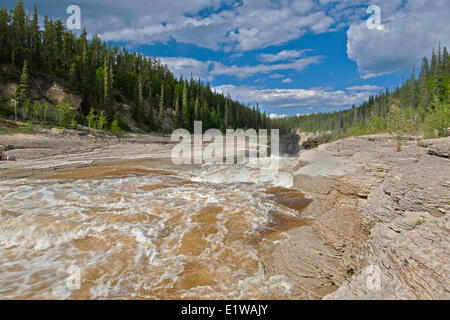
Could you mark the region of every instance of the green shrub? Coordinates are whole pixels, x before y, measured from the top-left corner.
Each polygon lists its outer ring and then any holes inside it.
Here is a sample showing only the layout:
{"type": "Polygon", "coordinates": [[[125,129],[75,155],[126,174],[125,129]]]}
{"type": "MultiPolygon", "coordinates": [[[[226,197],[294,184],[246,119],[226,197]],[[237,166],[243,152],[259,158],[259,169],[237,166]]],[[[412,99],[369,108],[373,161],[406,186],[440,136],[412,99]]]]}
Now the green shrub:
{"type": "Polygon", "coordinates": [[[380,117],[374,114],[372,114],[372,115],[368,121],[367,122],[367,130],[369,134],[380,133],[385,131],[386,129],[386,124],[384,120],[380,117]]]}
{"type": "Polygon", "coordinates": [[[119,114],[118,118],[117,116],[118,124],[122,130],[123,130],[127,132],[131,131],[131,129],[126,121],[123,116],[119,114]]]}
{"type": "Polygon", "coordinates": [[[75,128],[76,130],[78,125],[76,120],[75,117],[73,117],[71,123],[71,128],[75,130],[75,128]]]}
{"type": "Polygon", "coordinates": [[[412,227],[415,228],[425,223],[427,221],[424,219],[418,219],[413,225],[412,227]]]}
{"type": "Polygon", "coordinates": [[[71,111],[70,104],[65,102],[64,103],[60,103],[56,106],[55,113],[56,118],[60,127],[66,128],[73,125],[74,116],[71,111]]]}
{"type": "Polygon", "coordinates": [[[97,117],[95,113],[95,109],[92,107],[91,106],[90,112],[86,118],[87,122],[89,128],[96,128],[97,124],[97,117]]]}
{"type": "Polygon", "coordinates": [[[106,128],[107,122],[107,120],[104,109],[100,113],[97,123],[96,128],[100,130],[104,130],[106,128]]]}
{"type": "Polygon", "coordinates": [[[33,130],[34,126],[32,121],[30,120],[29,119],[26,123],[25,130],[23,130],[27,133],[31,133],[35,130],[33,130]]]}
{"type": "Polygon", "coordinates": [[[363,135],[367,133],[367,129],[363,122],[355,122],[348,128],[347,129],[347,134],[351,136],[358,136],[363,135]]]}
{"type": "Polygon", "coordinates": [[[48,103],[44,103],[43,106],[43,112],[41,120],[43,121],[43,125],[45,125],[47,120],[47,116],[48,108],[48,103]]]}
{"type": "Polygon", "coordinates": [[[449,135],[448,128],[450,128],[450,104],[439,104],[436,108],[425,117],[424,126],[424,130],[426,137],[434,137],[439,136],[441,137],[449,135]]]}
{"type": "Polygon", "coordinates": [[[8,106],[9,99],[1,97],[0,98],[0,116],[3,117],[7,118],[15,116],[14,115],[14,109],[13,109],[8,106]]]}
{"type": "Polygon", "coordinates": [[[33,106],[29,98],[25,98],[27,99],[24,99],[21,105],[21,107],[22,117],[24,121],[27,120],[31,119],[31,118],[33,114],[33,106]]]}
{"type": "Polygon", "coordinates": [[[124,131],[119,125],[119,123],[117,118],[115,118],[111,125],[110,132],[114,134],[120,134],[124,133],[124,131]]]}

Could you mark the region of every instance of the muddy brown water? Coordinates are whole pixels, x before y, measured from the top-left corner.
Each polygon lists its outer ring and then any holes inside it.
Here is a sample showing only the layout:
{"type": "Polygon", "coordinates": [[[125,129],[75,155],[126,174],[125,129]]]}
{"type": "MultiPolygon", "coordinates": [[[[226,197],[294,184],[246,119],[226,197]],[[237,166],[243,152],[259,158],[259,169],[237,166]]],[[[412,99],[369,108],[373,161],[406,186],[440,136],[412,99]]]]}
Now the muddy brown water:
{"type": "Polygon", "coordinates": [[[0,182],[0,299],[297,299],[302,297],[296,285],[281,275],[265,275],[263,259],[285,239],[289,229],[309,224],[310,220],[301,213],[310,201],[300,192],[292,188],[292,161],[285,159],[278,174],[268,175],[257,169],[244,166],[202,167],[172,165],[170,161],[154,159],[103,164],[88,168],[62,170],[21,179],[9,179],[0,182]],[[67,287],[70,266],[76,266],[80,271],[80,289],[67,287]]]}

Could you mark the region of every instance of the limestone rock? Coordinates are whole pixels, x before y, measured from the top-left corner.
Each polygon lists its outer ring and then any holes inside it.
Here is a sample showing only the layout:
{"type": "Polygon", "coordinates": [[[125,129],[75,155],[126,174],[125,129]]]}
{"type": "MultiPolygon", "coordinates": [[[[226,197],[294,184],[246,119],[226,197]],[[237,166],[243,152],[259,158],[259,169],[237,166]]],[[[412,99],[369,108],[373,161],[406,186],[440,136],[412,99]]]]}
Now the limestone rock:
{"type": "Polygon", "coordinates": [[[302,227],[289,231],[290,237],[265,262],[269,275],[278,272],[296,282],[304,291],[305,298],[347,299],[449,299],[450,267],[449,242],[450,220],[450,163],[448,157],[450,138],[432,139],[418,143],[413,139],[402,141],[402,152],[396,152],[396,141],[388,134],[344,139],[322,145],[313,150],[300,151],[294,179],[294,185],[314,200],[303,215],[315,217],[310,226],[302,227]]]}
{"type": "Polygon", "coordinates": [[[79,110],[82,100],[79,96],[69,93],[68,93],[63,89],[65,88],[56,82],[52,82],[54,83],[45,91],[45,95],[48,100],[53,104],[56,105],[63,102],[69,102],[71,106],[71,110],[75,113],[79,110]]]}

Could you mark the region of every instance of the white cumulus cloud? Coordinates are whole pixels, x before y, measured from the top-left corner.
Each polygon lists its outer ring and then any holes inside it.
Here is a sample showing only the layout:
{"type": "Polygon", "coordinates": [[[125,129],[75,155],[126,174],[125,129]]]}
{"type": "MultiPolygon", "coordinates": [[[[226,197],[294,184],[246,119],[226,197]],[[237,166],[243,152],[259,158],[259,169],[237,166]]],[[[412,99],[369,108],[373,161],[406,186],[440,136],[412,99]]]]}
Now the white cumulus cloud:
{"type": "Polygon", "coordinates": [[[356,90],[361,91],[379,91],[383,89],[382,87],[375,85],[361,85],[357,86],[352,86],[345,89],[354,91],[356,90]]]}
{"type": "Polygon", "coordinates": [[[370,96],[374,92],[353,90],[348,91],[342,90],[334,90],[330,88],[289,89],[273,89],[250,86],[221,85],[215,88],[218,91],[226,94],[230,93],[233,98],[246,103],[254,104],[259,103],[261,106],[273,108],[304,108],[308,110],[322,111],[331,111],[340,108],[347,108],[354,104],[360,104],[370,96]]]}
{"type": "MultiPolygon", "coordinates": [[[[233,65],[226,65],[220,62],[208,60],[209,61],[201,61],[193,58],[177,57],[161,57],[159,58],[163,64],[167,64],[170,70],[178,76],[183,75],[183,77],[190,77],[191,73],[197,78],[199,77],[207,80],[211,80],[218,76],[231,76],[240,79],[244,79],[255,75],[264,74],[269,74],[276,71],[289,70],[300,72],[309,66],[318,64],[322,62],[324,58],[323,56],[314,56],[297,59],[286,63],[247,65],[239,66],[235,64],[233,65]]],[[[284,79],[289,83],[291,79],[284,79]]],[[[275,74],[274,77],[278,78],[279,76],[275,74]]]]}
{"type": "Polygon", "coordinates": [[[384,30],[369,30],[366,21],[355,22],[351,25],[347,33],[347,52],[350,59],[355,61],[363,78],[370,78],[410,68],[418,66],[422,57],[429,56],[433,47],[437,50],[438,42],[448,46],[450,42],[450,34],[448,24],[450,17],[450,6],[448,0],[435,0],[431,1],[417,0],[408,0],[403,5],[401,1],[390,1],[384,0],[379,2],[381,13],[381,21],[384,30]]]}
{"type": "Polygon", "coordinates": [[[283,50],[275,54],[260,54],[260,59],[264,62],[265,62],[288,61],[305,56],[306,52],[311,50],[307,49],[304,49],[300,50],[283,50]]]}
{"type": "Polygon", "coordinates": [[[287,115],[285,114],[279,114],[271,113],[270,115],[269,113],[269,118],[272,119],[286,119],[287,117],[287,115]]]}

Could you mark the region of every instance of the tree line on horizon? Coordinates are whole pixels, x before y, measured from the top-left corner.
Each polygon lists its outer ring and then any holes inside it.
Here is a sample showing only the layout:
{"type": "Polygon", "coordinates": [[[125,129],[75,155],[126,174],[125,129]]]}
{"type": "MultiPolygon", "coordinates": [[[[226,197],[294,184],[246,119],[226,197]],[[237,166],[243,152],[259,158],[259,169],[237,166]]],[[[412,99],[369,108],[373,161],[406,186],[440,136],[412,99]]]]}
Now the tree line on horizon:
{"type": "Polygon", "coordinates": [[[293,129],[299,129],[307,132],[312,131],[317,132],[332,131],[336,137],[377,133],[389,131],[394,132],[408,132],[423,131],[429,136],[445,136],[450,135],[450,102],[449,98],[450,90],[450,68],[447,48],[439,45],[437,53],[433,48],[430,61],[427,57],[423,57],[419,75],[416,79],[416,69],[412,69],[411,77],[391,91],[387,89],[383,92],[371,96],[358,107],[354,104],[351,109],[329,113],[322,113],[303,115],[272,121],[272,125],[281,127],[283,132],[288,132],[293,129]]]}
{"type": "Polygon", "coordinates": [[[64,26],[61,20],[50,20],[46,16],[40,29],[36,4],[32,16],[25,12],[22,0],[11,11],[0,8],[0,64],[12,66],[21,72],[9,74],[19,85],[16,96],[19,108],[26,115],[41,113],[45,106],[30,103],[29,90],[31,77],[44,74],[63,83],[67,89],[82,98],[81,107],[77,115],[71,115],[67,103],[56,107],[59,123],[76,122],[102,129],[129,129],[117,114],[115,107],[118,102],[132,105],[131,116],[143,131],[162,131],[162,121],[167,117],[173,117],[176,127],[192,130],[194,120],[203,120],[203,129],[216,128],[223,130],[241,128],[275,128],[285,135],[295,129],[302,131],[332,131],[335,136],[358,135],[392,130],[392,119],[397,119],[397,130],[410,131],[423,130],[445,136],[450,126],[449,101],[450,70],[447,47],[439,47],[437,52],[433,51],[430,61],[424,56],[417,80],[414,68],[410,78],[399,87],[371,96],[358,107],[354,104],[351,109],[330,113],[302,115],[285,119],[270,119],[266,112],[261,112],[259,106],[244,105],[228,96],[212,90],[209,84],[193,79],[176,78],[160,60],[108,44],[95,35],[89,41],[85,29],[78,37],[64,26]]]}

